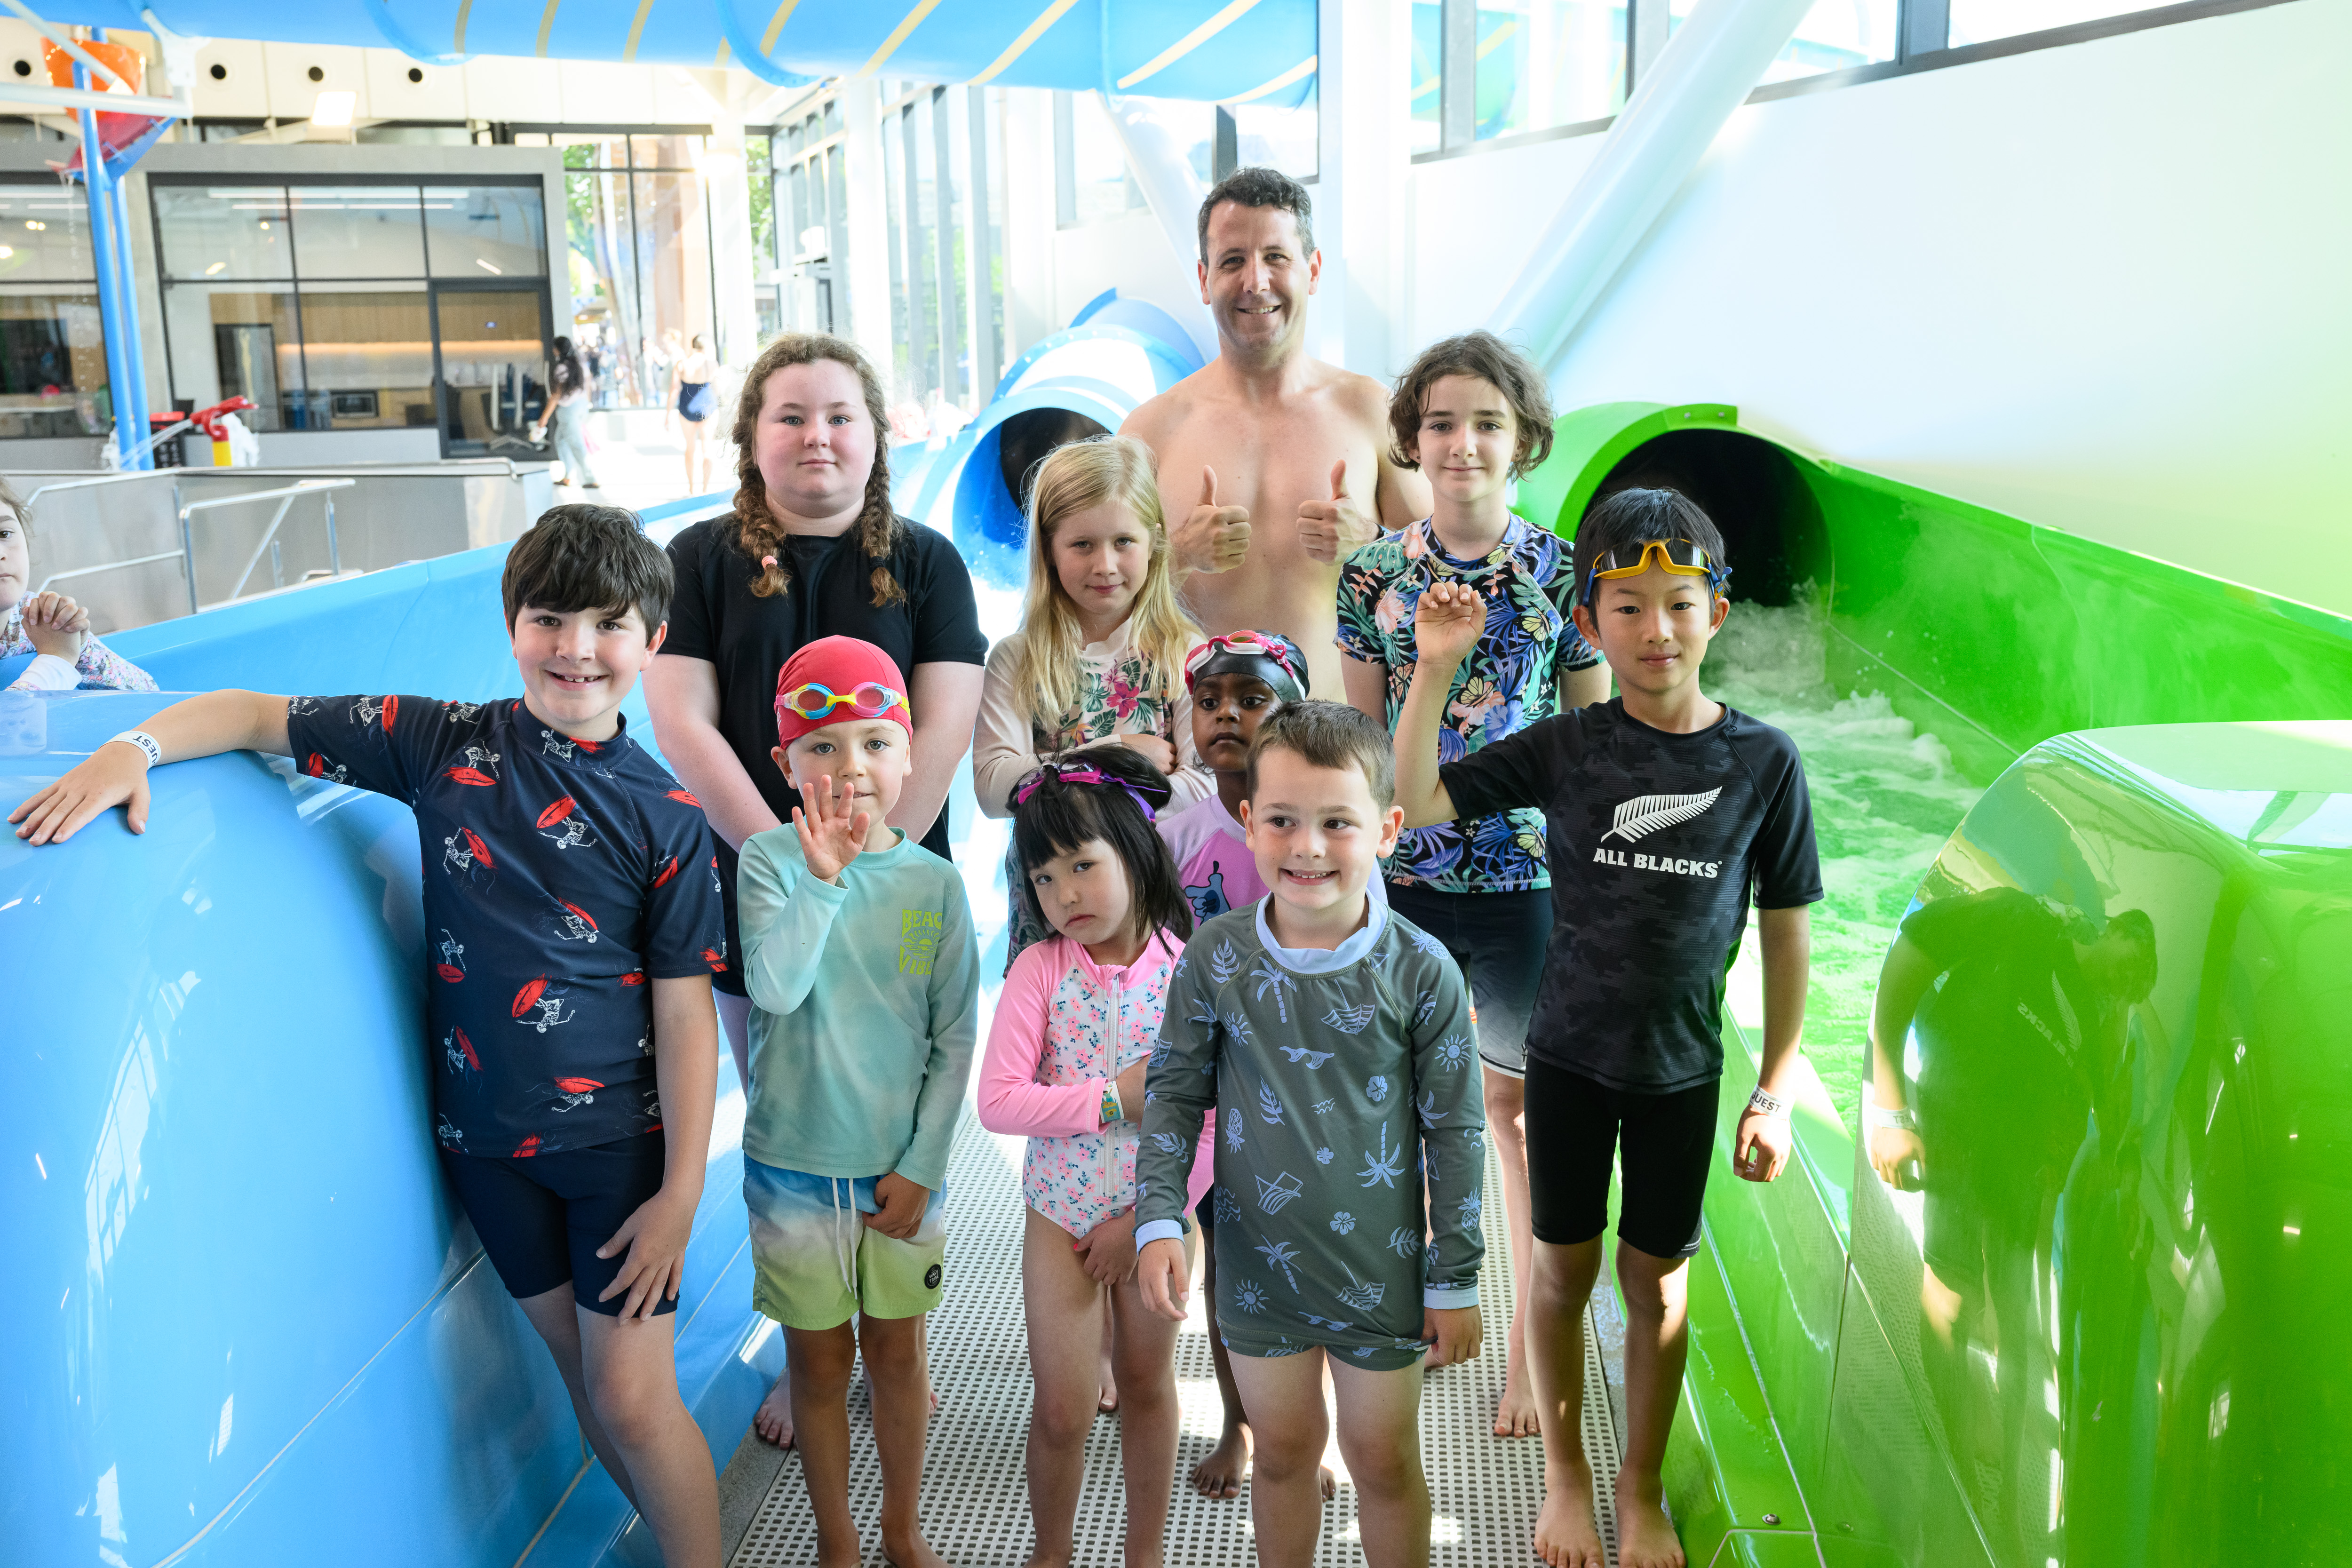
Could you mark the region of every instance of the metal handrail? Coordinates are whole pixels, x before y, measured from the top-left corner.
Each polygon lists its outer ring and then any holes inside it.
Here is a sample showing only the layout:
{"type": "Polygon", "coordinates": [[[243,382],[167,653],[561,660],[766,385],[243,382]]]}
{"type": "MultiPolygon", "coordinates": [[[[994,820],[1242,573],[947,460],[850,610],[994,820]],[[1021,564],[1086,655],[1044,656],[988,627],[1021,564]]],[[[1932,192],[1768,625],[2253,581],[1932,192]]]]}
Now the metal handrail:
{"type": "Polygon", "coordinates": [[[107,563],[49,574],[41,583],[34,593],[47,592],[50,584],[113,570],[166,560],[183,560],[183,552],[175,550],[125,560],[107,563]]]}
{"type": "Polygon", "coordinates": [[[162,476],[164,471],[150,469],[110,473],[89,479],[53,482],[40,486],[22,500],[24,507],[27,511],[39,497],[51,491],[121,483],[140,479],[153,480],[162,476]]]}
{"type": "Polygon", "coordinates": [[[279,499],[279,505],[227,598],[231,602],[238,597],[263,553],[271,546],[278,527],[296,497],[313,493],[321,494],[332,569],[340,576],[340,555],[331,491],[356,485],[356,479],[345,478],[308,482],[280,488],[185,503],[178,509],[183,553],[187,564],[187,584],[191,614],[200,613],[194,575],[192,521],[194,512],[266,500],[279,499]]]}

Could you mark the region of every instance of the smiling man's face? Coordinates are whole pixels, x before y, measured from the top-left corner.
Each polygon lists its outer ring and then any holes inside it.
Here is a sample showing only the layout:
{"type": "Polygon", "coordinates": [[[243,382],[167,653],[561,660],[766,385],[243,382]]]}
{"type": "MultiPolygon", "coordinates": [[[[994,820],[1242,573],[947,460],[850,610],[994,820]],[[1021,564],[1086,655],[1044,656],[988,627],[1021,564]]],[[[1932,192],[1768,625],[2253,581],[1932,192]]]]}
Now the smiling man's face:
{"type": "Polygon", "coordinates": [[[1314,292],[1319,271],[1319,253],[1306,252],[1297,216],[1284,208],[1245,206],[1234,202],[1221,202],[1209,216],[1205,259],[1201,264],[1202,300],[1210,306],[1218,331],[1227,345],[1255,356],[1303,341],[1307,299],[1314,292]]]}

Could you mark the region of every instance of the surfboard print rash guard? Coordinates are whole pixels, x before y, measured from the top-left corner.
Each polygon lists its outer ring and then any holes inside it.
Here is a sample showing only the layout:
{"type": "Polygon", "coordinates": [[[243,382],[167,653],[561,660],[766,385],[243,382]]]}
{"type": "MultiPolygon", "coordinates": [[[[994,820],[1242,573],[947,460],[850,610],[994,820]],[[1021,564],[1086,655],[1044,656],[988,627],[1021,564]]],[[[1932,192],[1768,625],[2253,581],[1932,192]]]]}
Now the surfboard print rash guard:
{"type": "Polygon", "coordinates": [[[1386,1362],[1420,1346],[1423,1309],[1475,1307],[1484,1248],[1480,1202],[1486,1148],[1480,1075],[1465,985],[1454,963],[1436,941],[1374,901],[1366,927],[1333,952],[1278,949],[1257,905],[1223,914],[1199,927],[1171,977],[1159,1047],[1151,1058],[1139,1161],[1138,1243],[1182,1234],[1188,1173],[1205,1111],[1221,1106],[1213,1190],[1220,1329],[1286,1354],[1318,1344],[1336,1353],[1386,1362]],[[1423,1205],[1424,1161],[1431,1209],[1423,1205]]]}
{"type": "Polygon", "coordinates": [[[1664,732],[1630,717],[1617,699],[1547,719],[1440,769],[1440,779],[1464,820],[1526,805],[1544,810],[1552,870],[1554,921],[1528,1045],[1530,1057],[1623,1091],[1665,1094],[1706,1083],[1724,1071],[1720,1024],[1726,973],[1743,933],[1751,890],[1759,909],[1790,908],[1821,900],[1822,889],[1803,768],[1796,744],[1785,732],[1727,706],[1717,723],[1690,735],[1664,732]]]}
{"type": "Polygon", "coordinates": [[[426,1024],[439,1144],[456,1153],[519,1158],[618,1142],[659,1127],[650,980],[711,973],[727,962],[711,838],[699,803],[622,731],[595,744],[551,731],[513,699],[476,705],[407,696],[293,697],[287,722],[295,767],[307,775],[398,798],[415,811],[423,865],[426,1024]]]}

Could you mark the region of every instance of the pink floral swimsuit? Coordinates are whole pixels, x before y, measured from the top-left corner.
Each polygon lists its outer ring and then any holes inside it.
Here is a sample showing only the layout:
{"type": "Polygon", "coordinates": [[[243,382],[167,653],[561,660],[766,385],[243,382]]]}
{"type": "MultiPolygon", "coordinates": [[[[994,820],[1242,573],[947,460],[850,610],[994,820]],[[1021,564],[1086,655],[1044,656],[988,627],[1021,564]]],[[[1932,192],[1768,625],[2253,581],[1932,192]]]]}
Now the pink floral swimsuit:
{"type": "MultiPolygon", "coordinates": [[[[1105,1088],[1120,1071],[1149,1057],[1157,1045],[1169,981],[1182,945],[1163,931],[1125,968],[1099,965],[1078,942],[1055,935],[1024,951],[1006,977],[982,1062],[978,1098],[982,1122],[992,1131],[1027,1135],[1023,1187],[1028,1205],[1077,1238],[1136,1205],[1135,1161],[1142,1106],[1127,1103],[1124,1119],[1105,1125],[1101,1116],[1105,1088]]],[[[1204,1191],[1213,1173],[1212,1118],[1193,1168],[1194,1184],[1204,1191]]],[[[1189,1192],[1187,1205],[1198,1203],[1201,1192],[1189,1192]]]]}

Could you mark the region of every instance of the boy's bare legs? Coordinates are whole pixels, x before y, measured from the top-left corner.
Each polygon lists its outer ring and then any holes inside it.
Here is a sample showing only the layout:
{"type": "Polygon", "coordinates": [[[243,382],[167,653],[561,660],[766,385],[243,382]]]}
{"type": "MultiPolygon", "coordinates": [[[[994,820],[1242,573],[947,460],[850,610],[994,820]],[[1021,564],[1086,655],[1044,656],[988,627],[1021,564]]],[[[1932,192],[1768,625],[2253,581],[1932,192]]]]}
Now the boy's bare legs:
{"type": "Polygon", "coordinates": [[[1604,1555],[1594,1516],[1594,1480],[1581,1444],[1586,1308],[1600,1268],[1603,1239],[1599,1237],[1571,1246],[1532,1241],[1527,1291],[1525,1346],[1531,1391],[1536,1401],[1545,1457],[1545,1493],[1535,1531],[1534,1553],[1551,1568],[1604,1568],[1604,1555]]]}
{"type": "Polygon", "coordinates": [[[1097,1416],[1103,1291],[1077,1260],[1066,1230],[1024,1205],[1023,1295],[1033,1381],[1033,1409],[1026,1455],[1027,1481],[1035,1536],[1030,1568],[1069,1563],[1074,1552],[1073,1528],[1083,1477],[1083,1447],[1097,1416]]]}
{"type": "Polygon", "coordinates": [[[1426,1568],[1430,1561],[1432,1503],[1422,1459],[1418,1422],[1423,1372],[1421,1361],[1393,1371],[1371,1372],[1334,1355],[1328,1360],[1337,1413],[1339,1447],[1356,1489],[1360,1532],[1368,1568],[1426,1568]]]}
{"type": "MultiPolygon", "coordinates": [[[[862,1558],[861,1543],[849,1509],[847,1492],[850,1445],[846,1399],[857,1350],[857,1334],[850,1322],[818,1331],[784,1327],[789,1374],[778,1380],[778,1389],[788,1389],[793,1426],[812,1513],[818,1527],[818,1568],[856,1568],[862,1558]]],[[[881,1427],[877,1399],[877,1440],[881,1427]]]]}
{"type": "Polygon", "coordinates": [[[1616,1257],[1619,1284],[1626,1304],[1625,1378],[1629,1433],[1625,1455],[1615,1484],[1621,1568],[1685,1568],[1685,1554],[1664,1509],[1662,1470],[1666,1441],[1681,1391],[1687,1350],[1686,1258],[1656,1258],[1619,1241],[1616,1257]]]}
{"type": "MultiPolygon", "coordinates": [[[[1323,1519],[1322,1498],[1316,1479],[1329,1433],[1322,1392],[1325,1354],[1318,1349],[1284,1357],[1234,1356],[1231,1364],[1244,1408],[1249,1411],[1254,1450],[1251,1500],[1258,1560],[1264,1568],[1308,1568],[1314,1560],[1323,1519]]],[[[1371,1543],[1369,1528],[1364,1535],[1369,1552],[1371,1543]]]]}
{"type": "Polygon", "coordinates": [[[1514,1310],[1507,1340],[1506,1383],[1491,1429],[1497,1437],[1536,1436],[1541,1429],[1537,1402],[1526,1364],[1526,1329],[1533,1245],[1524,1118],[1525,1098],[1524,1080],[1490,1068],[1483,1078],[1486,1124],[1499,1167],[1513,1265],[1514,1310]]]}
{"type": "MultiPolygon", "coordinates": [[[[886,1560],[897,1568],[947,1568],[946,1563],[921,1536],[919,1521],[919,1493],[930,1408],[923,1316],[897,1319],[859,1318],[859,1341],[873,1391],[872,1423],[883,1479],[881,1529],[886,1560]]],[[[796,1415],[802,1409],[795,1388],[796,1415]]],[[[845,1464],[843,1472],[845,1513],[845,1464]]]]}
{"type": "Polygon", "coordinates": [[[720,1568],[722,1559],[715,1470],[706,1440],[679,1396],[674,1361],[673,1315],[627,1320],[576,1309],[581,1333],[583,1363],[590,1402],[600,1425],[624,1460],[634,1489],[633,1500],[656,1538],[667,1568],[720,1568]]]}
{"type": "Polygon", "coordinates": [[[547,1345],[566,1386],[583,1435],[612,1479],[635,1508],[637,1504],[635,1488],[623,1458],[597,1419],[589,1400],[583,1366],[580,1315],[570,1281],[518,1304],[547,1345]]]}
{"type": "Polygon", "coordinates": [[[1120,1395],[1119,1419],[1127,1520],[1124,1544],[1124,1568],[1158,1568],[1161,1564],[1181,1422],[1181,1411],[1173,1372],[1173,1355],[1181,1326],[1150,1311],[1143,1302],[1139,1278],[1131,1274],[1108,1291],[1115,1337],[1115,1370],[1120,1395]]]}

